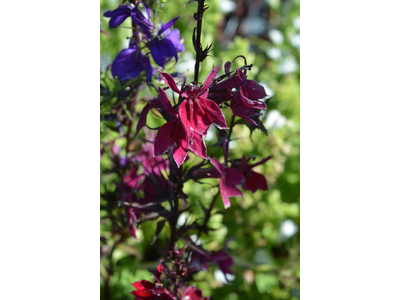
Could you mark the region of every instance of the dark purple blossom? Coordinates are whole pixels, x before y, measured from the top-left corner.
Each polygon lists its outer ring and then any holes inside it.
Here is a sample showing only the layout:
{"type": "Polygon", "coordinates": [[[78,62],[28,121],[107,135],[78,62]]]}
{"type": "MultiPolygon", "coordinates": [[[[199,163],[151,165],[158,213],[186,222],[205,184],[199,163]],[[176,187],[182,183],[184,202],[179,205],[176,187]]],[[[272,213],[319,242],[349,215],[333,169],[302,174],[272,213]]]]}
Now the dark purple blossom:
{"type": "Polygon", "coordinates": [[[150,85],[152,76],[156,71],[151,65],[148,56],[144,54],[137,49],[137,46],[133,45],[133,46],[127,49],[122,50],[116,57],[113,62],[112,66],[111,71],[114,77],[117,77],[123,82],[130,79],[136,78],[141,72],[146,71],[146,82],[150,85]]]}
{"type": "Polygon", "coordinates": [[[177,53],[180,51],[184,51],[184,46],[180,43],[179,36],[179,30],[175,29],[175,30],[171,32],[170,27],[172,27],[179,18],[179,16],[162,25],[157,34],[154,38],[149,37],[148,47],[149,47],[152,56],[156,64],[164,68],[165,63],[169,61],[173,56],[176,62],[178,59],[177,53]]]}
{"type": "Polygon", "coordinates": [[[150,14],[150,10],[146,3],[142,2],[138,2],[136,6],[132,7],[131,5],[127,5],[121,6],[114,10],[108,11],[104,13],[104,17],[110,18],[109,25],[110,28],[116,28],[121,24],[129,17],[131,17],[133,22],[134,23],[139,26],[142,31],[146,36],[151,37],[150,31],[154,28],[153,24],[149,21],[150,14]],[[139,9],[139,4],[143,4],[145,6],[147,14],[146,18],[139,9]]]}

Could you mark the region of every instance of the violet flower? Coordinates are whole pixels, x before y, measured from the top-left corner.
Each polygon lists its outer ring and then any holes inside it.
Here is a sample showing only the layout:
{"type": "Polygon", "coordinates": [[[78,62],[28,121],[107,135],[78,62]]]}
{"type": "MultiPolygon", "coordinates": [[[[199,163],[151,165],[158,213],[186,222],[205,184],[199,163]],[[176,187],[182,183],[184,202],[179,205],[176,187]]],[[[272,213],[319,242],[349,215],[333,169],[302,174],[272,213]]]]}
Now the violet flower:
{"type": "Polygon", "coordinates": [[[150,20],[149,21],[150,15],[150,10],[146,3],[142,2],[138,2],[136,6],[132,7],[131,5],[127,5],[121,6],[114,10],[108,11],[104,13],[104,17],[110,18],[109,25],[110,28],[115,28],[122,24],[128,17],[131,17],[133,22],[134,23],[139,26],[142,31],[150,38],[151,34],[150,32],[154,27],[150,20]],[[146,18],[139,9],[139,4],[143,4],[145,6],[147,14],[146,18]]]}
{"type": "Polygon", "coordinates": [[[117,55],[112,64],[111,72],[114,77],[118,77],[121,82],[131,79],[136,78],[142,71],[146,71],[146,80],[147,84],[151,84],[151,79],[156,70],[151,66],[149,58],[138,50],[136,45],[134,45],[129,48],[123,50],[117,55]]]}
{"type": "Polygon", "coordinates": [[[173,56],[176,62],[178,59],[177,52],[184,51],[184,46],[180,43],[179,36],[179,30],[175,29],[175,30],[171,32],[170,27],[172,27],[177,20],[181,17],[179,16],[164,24],[161,23],[162,25],[156,36],[153,39],[150,35],[148,45],[149,49],[150,47],[151,54],[156,64],[164,68],[165,63],[169,61],[173,56]]]}

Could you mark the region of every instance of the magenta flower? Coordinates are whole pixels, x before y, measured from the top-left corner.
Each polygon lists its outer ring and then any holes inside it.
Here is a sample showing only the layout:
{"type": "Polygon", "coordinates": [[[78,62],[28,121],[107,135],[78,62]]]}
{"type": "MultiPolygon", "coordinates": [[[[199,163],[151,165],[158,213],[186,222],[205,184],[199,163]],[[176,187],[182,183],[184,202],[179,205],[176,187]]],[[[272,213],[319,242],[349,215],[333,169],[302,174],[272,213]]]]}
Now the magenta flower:
{"type": "Polygon", "coordinates": [[[232,109],[233,114],[255,125],[258,123],[254,120],[252,118],[261,116],[261,111],[259,108],[255,107],[251,107],[246,104],[247,103],[247,99],[243,96],[242,91],[238,92],[233,92],[230,104],[231,111],[232,109]]]}
{"type": "Polygon", "coordinates": [[[193,131],[201,135],[206,134],[212,123],[220,129],[227,129],[226,120],[221,110],[217,104],[207,98],[209,87],[214,80],[218,72],[220,65],[219,65],[211,71],[202,87],[190,84],[181,91],[177,86],[172,77],[166,73],[160,72],[162,77],[165,82],[172,90],[180,95],[185,99],[181,104],[179,108],[179,115],[186,130],[189,133],[193,131]]]}
{"type": "Polygon", "coordinates": [[[273,156],[269,156],[254,164],[248,164],[248,162],[245,157],[244,155],[240,164],[235,163],[235,164],[242,173],[245,179],[245,181],[242,185],[244,189],[252,191],[253,193],[257,191],[257,189],[263,190],[267,190],[268,188],[267,182],[265,178],[262,174],[252,171],[252,167],[253,168],[259,165],[263,164],[270,159],[273,156]]]}
{"type": "Polygon", "coordinates": [[[209,298],[210,297],[204,298],[202,294],[202,290],[198,289],[197,290],[195,286],[191,286],[187,288],[184,294],[182,299],[187,300],[208,300],[209,298]]]}
{"type": "Polygon", "coordinates": [[[243,195],[241,191],[235,185],[240,185],[244,182],[244,178],[241,172],[234,168],[228,168],[224,165],[220,164],[218,160],[214,158],[210,158],[210,163],[214,166],[218,173],[218,177],[220,178],[220,189],[224,205],[225,208],[229,208],[231,204],[229,198],[243,195]]]}
{"type": "Polygon", "coordinates": [[[156,300],[160,299],[165,300],[174,300],[176,299],[161,283],[157,282],[154,284],[148,281],[144,280],[140,280],[140,281],[135,282],[132,284],[136,289],[137,290],[131,292],[133,296],[134,296],[136,300],[156,300]]]}
{"type": "Polygon", "coordinates": [[[250,106],[259,106],[259,109],[265,109],[265,103],[257,100],[267,97],[265,90],[261,85],[256,82],[252,80],[247,79],[246,71],[244,72],[238,68],[236,71],[236,76],[232,77],[217,84],[215,87],[216,90],[220,90],[236,88],[240,87],[240,89],[245,98],[248,99],[247,104],[250,106]]]}
{"type": "Polygon", "coordinates": [[[160,94],[158,104],[162,103],[162,105],[168,113],[175,118],[163,125],[158,131],[154,144],[154,156],[159,156],[167,152],[171,148],[174,159],[178,167],[184,162],[187,156],[187,152],[190,150],[199,156],[206,159],[206,147],[202,139],[202,136],[194,132],[187,132],[178,113],[173,109],[171,104],[164,91],[159,86],[159,92],[160,94]]]}

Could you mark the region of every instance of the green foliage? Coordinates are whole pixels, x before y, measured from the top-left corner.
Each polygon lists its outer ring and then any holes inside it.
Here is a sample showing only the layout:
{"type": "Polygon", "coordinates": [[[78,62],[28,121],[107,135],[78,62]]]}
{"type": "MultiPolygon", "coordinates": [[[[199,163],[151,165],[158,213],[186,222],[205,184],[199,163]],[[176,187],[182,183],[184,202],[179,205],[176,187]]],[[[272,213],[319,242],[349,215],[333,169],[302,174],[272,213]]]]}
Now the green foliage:
{"type": "MultiPolygon", "coordinates": [[[[235,159],[243,155],[256,157],[256,161],[270,155],[274,157],[265,164],[257,167],[256,171],[265,175],[269,186],[269,191],[244,192],[244,197],[232,199],[232,207],[224,211],[221,199],[216,202],[215,210],[223,212],[212,217],[210,223],[213,230],[201,237],[201,243],[207,250],[219,250],[227,238],[233,238],[229,245],[230,253],[235,261],[234,271],[235,279],[229,286],[215,279],[214,272],[217,268],[211,265],[209,271],[196,274],[196,287],[203,289],[205,295],[217,299],[239,300],[248,299],[299,299],[299,263],[300,241],[299,232],[289,237],[285,237],[283,225],[285,221],[290,220],[299,227],[300,173],[300,97],[299,48],[291,42],[299,32],[296,22],[300,12],[298,0],[291,1],[265,0],[271,8],[269,25],[282,32],[284,39],[278,44],[267,39],[254,36],[237,36],[232,42],[220,43],[216,39],[217,26],[224,17],[217,0],[206,1],[210,7],[204,15],[202,43],[203,47],[213,42],[211,56],[202,63],[199,79],[204,80],[212,66],[232,60],[239,54],[246,56],[248,63],[254,65],[248,76],[270,88],[274,95],[262,120],[267,126],[269,136],[265,136],[259,129],[254,131],[250,142],[248,126],[236,125],[233,135],[235,140],[230,144],[235,159]],[[286,62],[294,62],[297,68],[286,74],[281,70],[286,62]],[[281,53],[279,57],[271,57],[270,50],[281,53]]],[[[150,271],[154,270],[158,260],[157,253],[150,244],[156,230],[156,222],[142,224],[138,232],[139,242],[128,236],[123,243],[117,245],[112,257],[114,269],[108,283],[111,299],[133,299],[129,292],[133,290],[131,283],[139,279],[150,279],[150,271]]],[[[197,8],[195,2],[184,7],[187,0],[157,1],[160,21],[164,22],[178,15],[182,16],[176,24],[185,40],[186,53],[181,54],[177,67],[184,68],[185,63],[194,58],[191,38],[196,22],[192,17],[197,8]]],[[[101,17],[101,28],[109,32],[111,36],[101,35],[100,41],[101,47],[102,68],[111,63],[116,54],[127,45],[128,29],[108,29],[107,19],[101,17]]],[[[200,203],[207,207],[217,190],[212,188],[218,181],[208,178],[203,185],[190,182],[184,186],[190,202],[194,207],[194,216],[201,219],[203,215],[200,203]]],[[[106,174],[101,174],[101,190],[113,190],[115,178],[106,174]]],[[[107,238],[112,248],[113,239],[108,220],[102,219],[101,236],[107,238]]],[[[117,1],[101,0],[101,14],[119,5],[117,1]]],[[[215,137],[207,141],[209,155],[223,155],[210,145],[217,142],[215,137]]],[[[155,245],[162,247],[162,236],[168,233],[167,224],[155,245]]],[[[103,300],[105,296],[105,276],[101,276],[101,287],[103,300]]],[[[110,163],[104,156],[100,165],[104,171],[110,163]]],[[[149,126],[158,126],[156,118],[148,117],[149,126]]],[[[194,64],[186,73],[189,80],[193,79],[194,64]]],[[[230,111],[228,107],[224,111],[226,119],[230,120],[230,111]]],[[[110,136],[102,134],[101,138],[103,142],[110,140],[110,136]]],[[[188,154],[194,165],[197,160],[194,155],[188,154]]],[[[170,71],[175,67],[172,62],[166,70],[170,71]]],[[[110,262],[104,259],[102,265],[110,262]]],[[[107,126],[102,122],[103,130],[107,126]]]]}

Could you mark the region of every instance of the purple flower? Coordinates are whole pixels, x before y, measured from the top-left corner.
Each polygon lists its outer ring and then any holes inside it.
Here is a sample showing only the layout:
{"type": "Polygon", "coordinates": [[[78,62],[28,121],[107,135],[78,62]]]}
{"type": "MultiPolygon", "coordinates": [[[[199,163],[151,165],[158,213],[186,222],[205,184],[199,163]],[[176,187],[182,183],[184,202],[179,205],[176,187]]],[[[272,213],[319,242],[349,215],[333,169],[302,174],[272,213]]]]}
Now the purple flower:
{"type": "Polygon", "coordinates": [[[136,45],[129,48],[122,50],[116,57],[113,62],[112,66],[111,71],[114,77],[118,77],[121,82],[131,79],[136,78],[142,71],[146,71],[146,82],[150,85],[152,76],[155,72],[155,69],[151,66],[149,58],[145,55],[138,51],[136,45]]]}
{"type": "Polygon", "coordinates": [[[164,67],[165,63],[169,61],[173,56],[176,62],[178,59],[177,52],[184,51],[184,46],[180,43],[179,36],[179,30],[176,29],[171,32],[170,27],[178,20],[180,16],[179,16],[164,24],[163,24],[157,34],[154,38],[149,37],[150,40],[148,44],[152,56],[154,60],[159,66],[164,67]]]}
{"type": "Polygon", "coordinates": [[[150,14],[150,10],[146,3],[142,2],[138,2],[136,6],[132,7],[131,5],[127,5],[121,6],[114,10],[108,11],[104,13],[104,17],[110,18],[109,25],[110,28],[116,28],[121,24],[129,17],[131,17],[133,22],[140,27],[140,28],[150,39],[151,35],[150,31],[154,28],[153,24],[149,21],[150,14]],[[139,4],[143,4],[145,6],[148,17],[145,17],[138,8],[139,4]]]}

